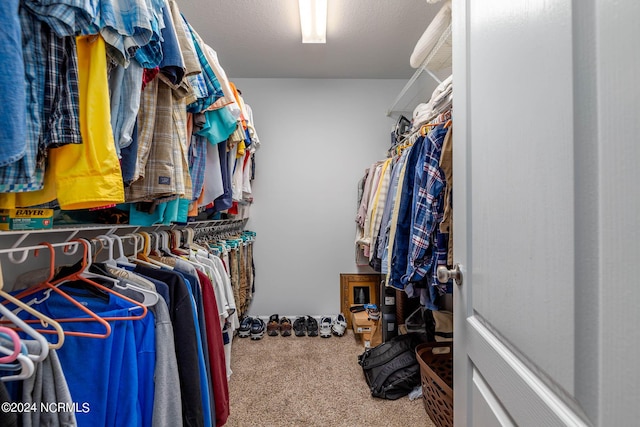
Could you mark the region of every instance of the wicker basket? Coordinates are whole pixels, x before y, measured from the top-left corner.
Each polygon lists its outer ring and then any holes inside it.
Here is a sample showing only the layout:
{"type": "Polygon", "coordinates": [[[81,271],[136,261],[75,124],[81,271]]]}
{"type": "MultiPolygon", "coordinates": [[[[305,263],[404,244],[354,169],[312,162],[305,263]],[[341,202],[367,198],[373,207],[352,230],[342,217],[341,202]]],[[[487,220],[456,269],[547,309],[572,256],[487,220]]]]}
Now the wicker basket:
{"type": "Polygon", "coordinates": [[[453,342],[431,342],[418,345],[416,348],[417,359],[420,365],[424,407],[429,417],[437,427],[453,427],[453,342]]]}

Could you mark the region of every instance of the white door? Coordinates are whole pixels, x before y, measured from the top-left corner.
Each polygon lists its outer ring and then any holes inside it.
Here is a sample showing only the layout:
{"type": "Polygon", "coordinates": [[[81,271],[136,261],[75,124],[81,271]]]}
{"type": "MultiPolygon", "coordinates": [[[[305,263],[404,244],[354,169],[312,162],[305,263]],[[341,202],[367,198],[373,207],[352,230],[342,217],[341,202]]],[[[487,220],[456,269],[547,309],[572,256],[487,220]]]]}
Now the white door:
{"type": "Polygon", "coordinates": [[[462,267],[463,284],[454,288],[455,338],[454,388],[456,426],[560,426],[565,425],[640,426],[640,127],[640,3],[636,0],[453,0],[454,33],[454,257],[462,267]]]}

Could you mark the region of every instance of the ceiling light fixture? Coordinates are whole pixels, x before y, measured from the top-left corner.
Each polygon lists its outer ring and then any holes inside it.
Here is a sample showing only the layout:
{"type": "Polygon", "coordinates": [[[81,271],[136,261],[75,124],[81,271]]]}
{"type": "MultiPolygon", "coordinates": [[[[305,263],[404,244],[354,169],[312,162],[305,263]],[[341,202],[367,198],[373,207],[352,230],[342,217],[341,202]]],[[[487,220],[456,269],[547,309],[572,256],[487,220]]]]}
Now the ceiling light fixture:
{"type": "Polygon", "coordinates": [[[299,0],[299,7],[302,38],[302,43],[326,43],[327,8],[327,0],[299,0]]]}

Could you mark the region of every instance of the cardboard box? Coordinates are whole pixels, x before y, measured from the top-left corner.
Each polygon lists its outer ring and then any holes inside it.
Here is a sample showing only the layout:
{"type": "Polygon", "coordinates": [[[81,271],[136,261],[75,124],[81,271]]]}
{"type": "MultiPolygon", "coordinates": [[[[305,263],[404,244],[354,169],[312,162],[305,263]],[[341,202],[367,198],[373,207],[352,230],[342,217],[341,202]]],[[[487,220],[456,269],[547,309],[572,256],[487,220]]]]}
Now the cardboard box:
{"type": "Polygon", "coordinates": [[[382,343],[382,335],[381,320],[376,321],[370,320],[365,310],[361,312],[352,313],[351,319],[352,321],[352,325],[356,338],[362,341],[365,348],[374,347],[382,343]]]}
{"type": "Polygon", "coordinates": [[[27,230],[50,229],[53,225],[53,215],[54,211],[51,209],[0,209],[0,230],[27,230]]]}

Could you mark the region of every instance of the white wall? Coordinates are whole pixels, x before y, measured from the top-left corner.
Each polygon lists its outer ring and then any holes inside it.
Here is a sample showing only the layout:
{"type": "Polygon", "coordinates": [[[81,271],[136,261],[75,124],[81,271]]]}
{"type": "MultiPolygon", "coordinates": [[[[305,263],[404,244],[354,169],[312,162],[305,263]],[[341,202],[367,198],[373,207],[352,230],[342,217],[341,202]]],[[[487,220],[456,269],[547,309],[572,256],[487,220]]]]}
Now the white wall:
{"type": "Polygon", "coordinates": [[[250,311],[251,315],[267,316],[274,313],[282,315],[312,315],[337,314],[340,308],[339,273],[372,272],[369,268],[359,269],[355,264],[355,219],[358,181],[372,162],[383,158],[390,143],[389,133],[394,122],[384,114],[406,82],[401,80],[283,79],[238,79],[234,82],[242,92],[245,100],[253,109],[255,124],[262,144],[256,155],[256,175],[253,185],[254,202],[248,227],[258,233],[255,248],[256,290],[250,311]]]}

